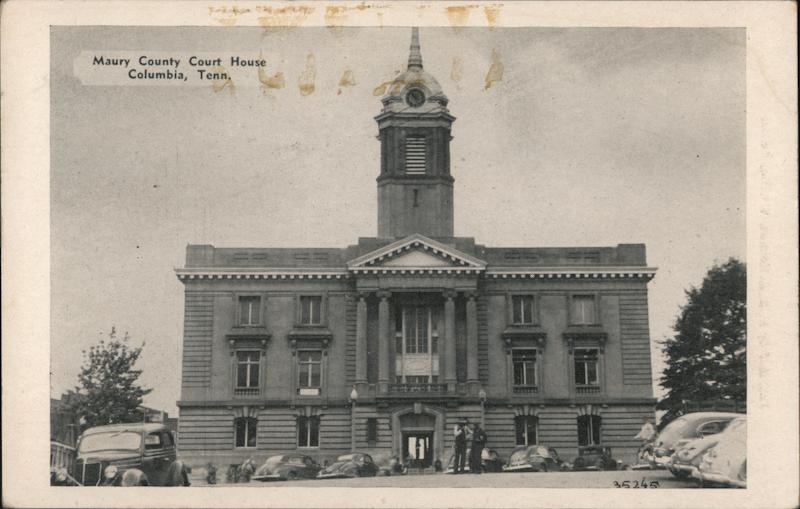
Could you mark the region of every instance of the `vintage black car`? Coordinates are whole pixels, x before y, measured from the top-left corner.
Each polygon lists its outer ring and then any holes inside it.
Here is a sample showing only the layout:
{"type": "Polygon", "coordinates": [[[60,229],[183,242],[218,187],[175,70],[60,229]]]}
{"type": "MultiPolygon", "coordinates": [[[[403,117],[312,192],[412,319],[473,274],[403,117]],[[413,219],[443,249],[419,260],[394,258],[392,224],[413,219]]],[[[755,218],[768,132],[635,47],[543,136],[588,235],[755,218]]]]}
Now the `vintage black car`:
{"type": "MultiPolygon", "coordinates": [[[[481,452],[481,466],[482,472],[501,472],[503,467],[503,462],[496,450],[484,448],[481,452]]],[[[454,468],[455,456],[451,454],[446,470],[447,473],[454,473],[454,468]]],[[[471,448],[468,448],[466,453],[464,469],[465,473],[470,471],[469,459],[471,456],[471,448]]]]}
{"type": "Polygon", "coordinates": [[[316,478],[321,468],[311,457],[302,454],[294,453],[286,454],[269,457],[256,471],[251,479],[259,481],[286,480],[294,480],[303,478],[308,479],[316,478]]]}
{"type": "Polygon", "coordinates": [[[318,478],[367,477],[376,476],[380,468],[374,462],[370,455],[356,452],[339,456],[334,463],[324,468],[318,473],[318,478]]]}
{"type": "Polygon", "coordinates": [[[554,448],[541,445],[530,445],[526,446],[520,446],[514,449],[509,457],[507,464],[503,467],[503,471],[529,471],[540,472],[559,471],[563,470],[563,462],[559,457],[557,452],[554,448]]]}
{"type": "Polygon", "coordinates": [[[616,470],[620,463],[612,458],[612,453],[610,448],[597,445],[592,445],[588,446],[583,446],[578,448],[579,455],[574,461],[571,469],[575,471],[590,470],[616,470]]]}
{"type": "Polygon", "coordinates": [[[94,427],[87,429],[81,436],[77,445],[77,458],[69,474],[70,480],[76,484],[86,486],[188,486],[190,469],[182,462],[176,458],[176,448],[173,433],[161,423],[129,423],[94,427]]]}

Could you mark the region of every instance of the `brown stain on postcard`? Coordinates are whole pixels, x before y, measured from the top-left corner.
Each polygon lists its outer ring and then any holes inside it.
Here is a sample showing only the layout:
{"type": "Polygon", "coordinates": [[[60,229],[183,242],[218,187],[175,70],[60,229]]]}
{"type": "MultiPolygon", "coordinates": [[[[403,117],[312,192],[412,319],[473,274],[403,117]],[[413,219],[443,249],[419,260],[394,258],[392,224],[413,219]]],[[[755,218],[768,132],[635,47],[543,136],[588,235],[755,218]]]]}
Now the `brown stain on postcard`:
{"type": "MultiPolygon", "coordinates": [[[[377,97],[385,94],[388,90],[389,86],[395,83],[395,78],[388,80],[383,82],[374,88],[372,94],[377,97]]],[[[395,70],[395,76],[399,76],[400,72],[399,70],[395,70]]]]}
{"type": "Polygon", "coordinates": [[[478,7],[477,5],[461,5],[459,6],[450,6],[445,8],[445,13],[451,26],[456,27],[461,27],[467,24],[471,10],[478,7]]]}
{"type": "MultiPolygon", "coordinates": [[[[216,79],[212,80],[212,88],[214,92],[220,92],[228,87],[233,94],[234,90],[234,84],[231,78],[228,77],[223,79],[216,79]]],[[[227,76],[227,73],[224,67],[218,66],[213,69],[213,73],[227,76]]]]}
{"type": "Polygon", "coordinates": [[[492,50],[491,64],[486,74],[484,90],[488,90],[492,85],[493,83],[501,81],[503,80],[504,67],[499,55],[497,53],[495,49],[492,50]]]}
{"type": "Polygon", "coordinates": [[[302,5],[298,6],[291,5],[284,7],[257,6],[257,11],[263,15],[258,18],[259,23],[262,27],[283,28],[293,28],[301,25],[315,9],[314,7],[302,5]]]}
{"type": "Polygon", "coordinates": [[[339,86],[342,87],[354,86],[356,83],[352,69],[346,69],[343,73],[339,81],[339,86]]]}
{"type": "Polygon", "coordinates": [[[315,65],[315,58],[313,54],[309,53],[306,60],[306,68],[300,74],[298,80],[298,84],[301,95],[306,96],[312,94],[315,90],[315,78],[316,74],[315,65]]]}
{"type": "Polygon", "coordinates": [[[262,91],[266,93],[268,91],[272,89],[281,89],[285,87],[285,80],[283,72],[277,72],[274,76],[269,76],[262,68],[258,68],[258,78],[261,85],[262,91]]]}
{"type": "Polygon", "coordinates": [[[461,58],[457,57],[452,57],[452,64],[450,76],[451,80],[457,83],[462,79],[463,75],[463,69],[462,62],[461,58]]]}
{"type": "Polygon", "coordinates": [[[484,6],[484,13],[487,20],[487,23],[490,28],[496,26],[498,16],[499,16],[502,6],[502,4],[497,4],[493,5],[488,5],[484,6]]]}

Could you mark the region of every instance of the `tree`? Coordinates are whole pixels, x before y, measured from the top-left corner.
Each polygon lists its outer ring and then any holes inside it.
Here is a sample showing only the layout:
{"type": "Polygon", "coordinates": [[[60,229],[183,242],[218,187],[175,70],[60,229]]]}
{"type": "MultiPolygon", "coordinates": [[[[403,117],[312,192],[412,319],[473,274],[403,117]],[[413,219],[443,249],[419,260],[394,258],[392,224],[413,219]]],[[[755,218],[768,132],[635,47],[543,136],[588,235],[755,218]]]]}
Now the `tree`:
{"type": "Polygon", "coordinates": [[[666,420],[686,412],[687,407],[703,408],[721,403],[744,404],[746,400],[746,265],[732,258],[726,262],[711,268],[704,279],[700,288],[692,288],[686,292],[687,300],[673,326],[675,335],[662,343],[662,351],[667,358],[667,366],[660,380],[661,386],[668,391],[665,398],[658,402],[657,408],[667,411],[666,420]]]}
{"type": "Polygon", "coordinates": [[[130,347],[127,331],[122,339],[118,338],[113,326],[107,341],[101,340],[98,345],[90,347],[89,351],[83,351],[84,361],[78,378],[80,385],[76,390],[80,396],[76,403],[76,411],[83,420],[86,427],[116,423],[141,421],[142,415],[138,408],[142,403],[142,397],[153,389],[143,389],[136,383],[142,371],[134,369],[134,365],[138,359],[144,346],[130,347]]]}

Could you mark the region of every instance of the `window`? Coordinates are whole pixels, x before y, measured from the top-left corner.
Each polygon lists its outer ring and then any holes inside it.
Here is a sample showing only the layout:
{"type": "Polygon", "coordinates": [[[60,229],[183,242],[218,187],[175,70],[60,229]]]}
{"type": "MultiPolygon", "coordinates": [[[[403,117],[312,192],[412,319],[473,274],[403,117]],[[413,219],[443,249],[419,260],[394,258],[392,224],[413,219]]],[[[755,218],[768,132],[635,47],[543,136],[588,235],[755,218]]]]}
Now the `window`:
{"type": "Polygon", "coordinates": [[[321,317],[322,297],[318,296],[304,296],[300,298],[301,312],[300,323],[304,325],[317,325],[321,324],[321,317]]]}
{"type": "Polygon", "coordinates": [[[377,425],[377,418],[367,418],[367,441],[373,446],[377,439],[378,430],[377,425]]]}
{"type": "Polygon", "coordinates": [[[148,450],[157,449],[161,449],[163,446],[161,434],[158,432],[154,432],[145,436],[145,449],[148,450]]]}
{"type": "Polygon", "coordinates": [[[533,445],[537,444],[537,436],[538,418],[535,416],[520,415],[515,417],[515,423],[516,445],[533,445]]]}
{"type": "Polygon", "coordinates": [[[529,295],[512,296],[512,310],[513,308],[512,318],[514,324],[535,324],[534,313],[534,296],[529,295]]]}
{"type": "Polygon", "coordinates": [[[536,380],[536,358],[537,352],[533,349],[514,349],[512,353],[513,371],[513,380],[514,386],[533,386],[537,385],[536,380]]]}
{"type": "Polygon", "coordinates": [[[166,448],[167,447],[172,447],[175,445],[174,440],[174,438],[171,431],[166,431],[164,434],[164,439],[166,448]]]}
{"type": "Polygon", "coordinates": [[[319,417],[298,417],[298,447],[319,447],[319,417]]]}
{"type": "Polygon", "coordinates": [[[595,385],[599,385],[598,364],[599,353],[597,348],[576,348],[574,351],[574,360],[575,384],[578,386],[595,385]]]}
{"type": "Polygon", "coordinates": [[[260,351],[238,351],[236,354],[237,361],[236,374],[236,389],[258,389],[259,385],[260,351]]]}
{"type": "Polygon", "coordinates": [[[254,296],[243,296],[239,298],[239,309],[240,315],[239,324],[245,326],[259,325],[261,323],[260,318],[260,304],[261,300],[260,297],[254,296]]]}
{"type": "Polygon", "coordinates": [[[593,295],[577,295],[572,297],[571,314],[570,314],[572,324],[581,325],[587,325],[596,324],[595,299],[593,295]]]}
{"type": "Polygon", "coordinates": [[[298,391],[299,395],[319,395],[321,386],[321,375],[322,351],[298,351],[299,370],[298,391]]]}
{"type": "Polygon", "coordinates": [[[601,417],[596,415],[585,415],[577,417],[578,431],[578,446],[595,445],[600,445],[601,427],[601,417]]]}
{"type": "Polygon", "coordinates": [[[234,420],[235,432],[235,447],[256,447],[257,419],[250,417],[239,417],[234,420]]]}
{"type": "Polygon", "coordinates": [[[402,321],[397,324],[401,327],[401,336],[404,340],[405,346],[405,353],[413,354],[418,353],[428,353],[429,347],[432,353],[437,353],[438,347],[438,332],[436,326],[436,320],[430,308],[426,307],[421,307],[412,306],[403,308],[402,315],[402,321]]]}
{"type": "Polygon", "coordinates": [[[406,174],[425,174],[426,170],[426,141],[425,136],[414,135],[416,136],[408,136],[406,139],[406,174]]]}

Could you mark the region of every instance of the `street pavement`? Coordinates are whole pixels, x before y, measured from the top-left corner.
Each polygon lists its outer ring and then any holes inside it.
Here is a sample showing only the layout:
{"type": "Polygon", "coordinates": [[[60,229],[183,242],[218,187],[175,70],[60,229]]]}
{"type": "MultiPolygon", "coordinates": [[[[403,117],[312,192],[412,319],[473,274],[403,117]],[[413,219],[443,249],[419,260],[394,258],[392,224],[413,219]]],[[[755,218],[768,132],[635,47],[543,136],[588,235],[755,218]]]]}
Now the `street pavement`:
{"type": "MultiPolygon", "coordinates": [[[[696,486],[691,480],[678,480],[668,472],[663,470],[627,470],[621,471],[587,472],[569,472],[487,473],[478,475],[468,474],[459,475],[445,474],[405,475],[397,476],[344,479],[300,480],[289,482],[270,482],[266,483],[254,481],[236,486],[249,487],[267,486],[274,487],[280,485],[308,488],[321,487],[361,487],[430,488],[449,487],[462,488],[481,487],[506,488],[615,488],[629,485],[631,489],[642,489],[642,483],[646,484],[648,489],[691,488],[696,486]]],[[[232,486],[223,484],[216,486],[232,486]]]]}

